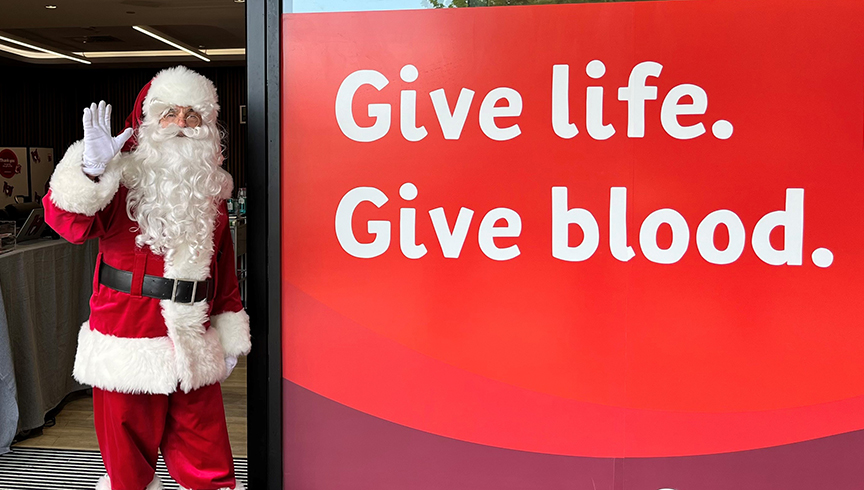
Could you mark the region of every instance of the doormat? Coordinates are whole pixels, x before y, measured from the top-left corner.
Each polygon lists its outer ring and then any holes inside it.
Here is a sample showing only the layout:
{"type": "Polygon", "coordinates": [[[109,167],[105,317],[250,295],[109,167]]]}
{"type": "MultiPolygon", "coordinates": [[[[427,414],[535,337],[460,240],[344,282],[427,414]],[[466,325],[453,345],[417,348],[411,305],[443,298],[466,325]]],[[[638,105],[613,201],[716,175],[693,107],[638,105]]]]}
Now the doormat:
{"type": "MultiPolygon", "coordinates": [[[[0,490],[93,490],[98,480],[105,472],[100,453],[91,450],[51,449],[12,446],[12,452],[0,455],[0,490]]],[[[179,486],[170,478],[161,455],[158,460],[156,473],[162,480],[165,490],[179,490],[179,486]]],[[[236,478],[245,484],[247,480],[247,460],[243,458],[234,458],[236,478]]]]}

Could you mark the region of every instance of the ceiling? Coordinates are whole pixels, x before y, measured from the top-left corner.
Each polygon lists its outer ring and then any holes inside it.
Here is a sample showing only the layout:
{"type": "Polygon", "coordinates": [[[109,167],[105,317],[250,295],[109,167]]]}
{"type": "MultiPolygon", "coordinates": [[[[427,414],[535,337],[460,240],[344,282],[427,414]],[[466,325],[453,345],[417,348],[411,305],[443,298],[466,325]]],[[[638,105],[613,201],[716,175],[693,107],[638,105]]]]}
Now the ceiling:
{"type": "MultiPolygon", "coordinates": [[[[166,61],[182,61],[193,65],[198,63],[198,59],[133,29],[132,25],[148,26],[185,44],[204,51],[245,48],[245,4],[227,0],[0,0],[0,31],[7,33],[42,47],[76,53],[82,52],[95,65],[138,64],[166,61]],[[121,53],[107,57],[88,57],[86,53],[125,52],[140,52],[132,58],[121,53]],[[46,9],[46,4],[56,5],[57,9],[46,9]],[[142,51],[160,51],[157,53],[139,53],[142,51]]],[[[0,50],[0,56],[13,64],[28,63],[67,65],[78,63],[64,59],[29,58],[0,50]]],[[[245,55],[235,52],[227,55],[208,55],[215,64],[237,64],[245,60],[245,55]]],[[[20,46],[10,45],[31,52],[20,46]]]]}

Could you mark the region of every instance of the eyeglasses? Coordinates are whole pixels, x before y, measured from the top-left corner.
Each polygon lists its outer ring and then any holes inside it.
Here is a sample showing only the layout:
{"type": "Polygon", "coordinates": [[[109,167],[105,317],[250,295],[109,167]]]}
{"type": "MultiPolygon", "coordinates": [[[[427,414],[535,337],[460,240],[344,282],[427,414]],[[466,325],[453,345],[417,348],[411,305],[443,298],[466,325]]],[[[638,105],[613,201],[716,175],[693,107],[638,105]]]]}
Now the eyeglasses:
{"type": "Polygon", "coordinates": [[[186,126],[193,128],[198,127],[201,123],[201,118],[194,110],[181,108],[170,108],[164,113],[161,119],[162,120],[167,122],[176,124],[179,120],[183,120],[186,126]]]}

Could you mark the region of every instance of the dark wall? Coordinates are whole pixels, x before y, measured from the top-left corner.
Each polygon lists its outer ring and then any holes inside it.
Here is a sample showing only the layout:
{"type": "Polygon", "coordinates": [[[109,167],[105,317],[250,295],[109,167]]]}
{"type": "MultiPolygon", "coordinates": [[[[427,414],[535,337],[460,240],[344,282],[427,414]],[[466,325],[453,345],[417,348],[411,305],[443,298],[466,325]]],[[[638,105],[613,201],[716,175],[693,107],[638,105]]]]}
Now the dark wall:
{"type": "MultiPolygon", "coordinates": [[[[53,148],[58,161],[70,144],[83,137],[81,118],[83,109],[93,102],[104,100],[113,106],[112,126],[115,133],[120,132],[140,89],[158,72],[159,68],[100,69],[88,67],[77,69],[31,66],[3,67],[0,76],[0,146],[35,146],[53,148]]],[[[194,68],[198,72],[212,80],[217,88],[221,108],[219,122],[227,133],[225,144],[225,166],[235,179],[235,189],[246,186],[246,125],[240,125],[240,105],[246,105],[246,67],[238,66],[194,68]]]]}

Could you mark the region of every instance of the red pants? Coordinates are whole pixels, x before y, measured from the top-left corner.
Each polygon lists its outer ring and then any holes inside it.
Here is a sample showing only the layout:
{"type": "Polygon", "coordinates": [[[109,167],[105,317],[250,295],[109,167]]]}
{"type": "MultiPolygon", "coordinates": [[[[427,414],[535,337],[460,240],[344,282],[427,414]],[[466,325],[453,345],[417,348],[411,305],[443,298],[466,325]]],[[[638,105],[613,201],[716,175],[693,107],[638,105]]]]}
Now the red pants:
{"type": "Polygon", "coordinates": [[[154,478],[159,448],[172,478],[184,488],[198,490],[211,490],[235,487],[233,460],[227,430],[221,388],[218,383],[197,389],[187,394],[180,391],[167,395],[125,394],[93,388],[95,428],[101,452],[113,490],[143,490],[154,478]]]}

